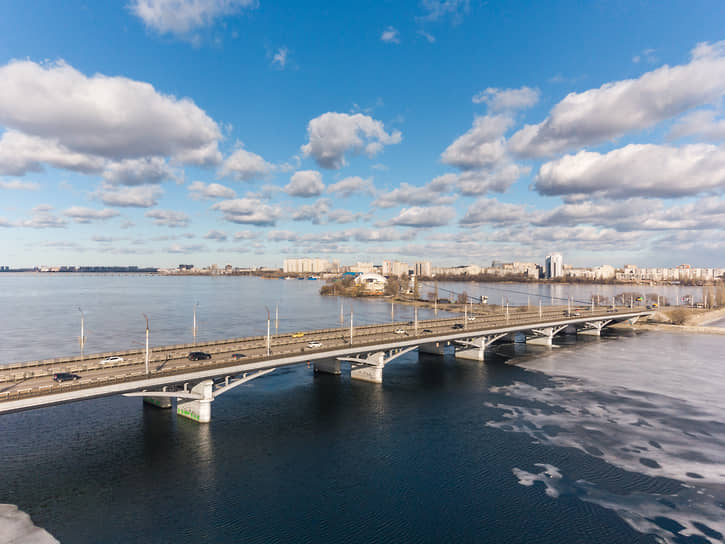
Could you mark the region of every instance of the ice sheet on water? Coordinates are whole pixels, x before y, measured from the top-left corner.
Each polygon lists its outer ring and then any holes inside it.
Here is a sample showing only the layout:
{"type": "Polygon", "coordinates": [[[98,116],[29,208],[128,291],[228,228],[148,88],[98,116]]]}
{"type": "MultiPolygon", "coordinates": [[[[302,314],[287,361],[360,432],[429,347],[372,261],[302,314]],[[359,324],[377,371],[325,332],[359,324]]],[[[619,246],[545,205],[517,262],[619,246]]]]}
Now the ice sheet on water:
{"type": "Polygon", "coordinates": [[[0,542],[10,544],[57,544],[60,542],[43,529],[34,525],[29,515],[23,511],[19,510],[17,506],[10,504],[0,504],[0,542]]]}

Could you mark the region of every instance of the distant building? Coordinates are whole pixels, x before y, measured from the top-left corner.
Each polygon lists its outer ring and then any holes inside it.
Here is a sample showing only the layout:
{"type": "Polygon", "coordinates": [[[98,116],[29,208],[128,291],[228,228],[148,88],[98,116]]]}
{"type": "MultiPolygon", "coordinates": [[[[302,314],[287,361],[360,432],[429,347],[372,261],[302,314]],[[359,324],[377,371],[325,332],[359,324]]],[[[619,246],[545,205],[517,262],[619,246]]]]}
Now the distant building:
{"type": "Polygon", "coordinates": [[[548,279],[562,277],[563,275],[563,258],[561,254],[556,253],[546,256],[545,265],[545,277],[548,279]]]}
{"type": "Polygon", "coordinates": [[[409,267],[408,263],[406,263],[395,261],[384,260],[382,263],[382,276],[394,276],[409,275],[409,267]]]}
{"type": "Polygon", "coordinates": [[[361,285],[366,291],[376,293],[383,293],[385,285],[387,281],[385,277],[381,275],[373,273],[366,273],[356,277],[354,281],[357,285],[361,285]]]}
{"type": "Polygon", "coordinates": [[[420,261],[415,263],[415,276],[421,276],[430,277],[432,274],[432,267],[430,261],[420,261]]]}
{"type": "Polygon", "coordinates": [[[329,262],[325,259],[299,258],[293,259],[285,259],[283,265],[283,273],[320,273],[327,272],[330,268],[329,262]]]}
{"type": "Polygon", "coordinates": [[[357,262],[356,265],[349,267],[349,271],[355,273],[364,274],[369,273],[373,273],[375,268],[372,262],[357,262]]]}

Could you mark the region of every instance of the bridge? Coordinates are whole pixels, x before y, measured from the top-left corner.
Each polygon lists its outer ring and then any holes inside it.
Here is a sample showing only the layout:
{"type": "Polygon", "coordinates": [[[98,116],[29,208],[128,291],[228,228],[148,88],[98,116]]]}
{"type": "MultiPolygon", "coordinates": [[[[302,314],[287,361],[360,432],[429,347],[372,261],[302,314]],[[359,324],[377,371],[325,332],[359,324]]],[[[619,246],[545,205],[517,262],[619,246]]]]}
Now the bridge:
{"type": "Polygon", "coordinates": [[[350,367],[350,378],[382,384],[384,367],[404,354],[416,349],[420,352],[443,355],[445,349],[452,347],[456,358],[484,361],[487,348],[496,342],[517,340],[551,347],[555,335],[565,332],[598,336],[604,327],[621,322],[632,322],[653,312],[626,307],[595,307],[590,308],[574,310],[554,306],[533,310],[525,307],[494,314],[465,313],[460,316],[439,319],[354,326],[352,314],[348,325],[344,327],[168,346],[123,351],[10,364],[0,367],[0,414],[15,412],[112,395],[139,396],[146,402],[162,408],[170,408],[175,397],[178,415],[200,422],[211,421],[211,403],[225,392],[285,366],[313,363],[316,372],[341,374],[341,362],[350,367]],[[58,373],[72,373],[77,379],[58,383],[53,377],[58,373]],[[190,352],[207,352],[212,358],[201,360],[189,360],[190,352]]]}

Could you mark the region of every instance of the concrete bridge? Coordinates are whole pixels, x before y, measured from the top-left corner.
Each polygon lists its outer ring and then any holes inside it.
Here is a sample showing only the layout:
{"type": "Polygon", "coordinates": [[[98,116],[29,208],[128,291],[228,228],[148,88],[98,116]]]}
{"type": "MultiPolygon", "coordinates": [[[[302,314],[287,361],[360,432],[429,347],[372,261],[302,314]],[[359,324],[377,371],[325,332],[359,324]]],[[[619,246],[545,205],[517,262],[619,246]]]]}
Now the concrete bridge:
{"type": "Polygon", "coordinates": [[[554,336],[565,331],[597,336],[608,325],[627,321],[631,323],[653,312],[623,307],[605,307],[575,310],[548,307],[536,310],[518,308],[495,314],[467,314],[451,318],[357,326],[344,327],[171,346],[155,347],[151,350],[134,350],[11,364],[0,367],[0,414],[119,394],[143,397],[145,402],[164,408],[171,408],[173,399],[177,398],[177,414],[199,422],[209,422],[211,418],[211,403],[223,393],[284,366],[313,363],[316,372],[341,374],[343,363],[350,368],[350,378],[382,384],[385,365],[411,350],[442,355],[446,348],[453,349],[456,357],[484,362],[486,350],[494,342],[518,340],[551,347],[554,336]],[[52,377],[59,372],[72,373],[78,376],[77,380],[58,383],[52,377]],[[210,359],[189,361],[189,352],[202,351],[211,355],[210,359]],[[109,357],[117,357],[123,360],[102,362],[109,357]]]}

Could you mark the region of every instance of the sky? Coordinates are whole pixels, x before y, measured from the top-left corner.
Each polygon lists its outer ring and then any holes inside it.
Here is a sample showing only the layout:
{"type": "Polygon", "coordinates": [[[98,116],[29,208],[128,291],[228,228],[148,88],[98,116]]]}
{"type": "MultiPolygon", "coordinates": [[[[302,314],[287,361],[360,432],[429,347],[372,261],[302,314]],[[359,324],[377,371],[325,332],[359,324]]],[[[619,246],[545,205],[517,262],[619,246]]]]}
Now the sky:
{"type": "Polygon", "coordinates": [[[15,267],[70,265],[126,265],[172,267],[181,263],[279,267],[285,258],[319,257],[344,263],[429,260],[435,265],[490,264],[493,260],[543,263],[546,255],[558,251],[569,265],[724,266],[725,188],[725,3],[718,1],[562,1],[440,0],[345,2],[273,2],[269,0],[129,0],[118,2],[0,0],[0,265],[15,267]]]}

